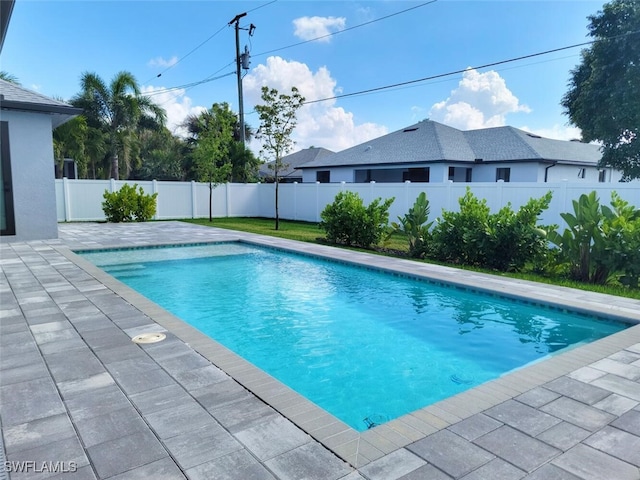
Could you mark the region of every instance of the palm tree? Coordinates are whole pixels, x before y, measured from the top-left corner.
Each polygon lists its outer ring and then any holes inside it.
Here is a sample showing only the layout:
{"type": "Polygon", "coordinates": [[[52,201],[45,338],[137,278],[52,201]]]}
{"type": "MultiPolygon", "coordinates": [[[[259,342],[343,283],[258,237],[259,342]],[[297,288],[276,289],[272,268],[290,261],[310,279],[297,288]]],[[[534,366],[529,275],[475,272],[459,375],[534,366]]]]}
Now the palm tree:
{"type": "Polygon", "coordinates": [[[166,112],[147,97],[143,96],[134,76],[130,72],[122,71],[115,75],[109,86],[95,73],[85,72],[81,78],[82,92],[71,102],[76,106],[83,108],[89,127],[100,129],[106,134],[106,142],[108,146],[108,159],[110,163],[111,177],[118,180],[120,176],[120,162],[122,161],[128,172],[131,167],[131,157],[138,127],[164,127],[166,119],[166,112]]]}
{"type": "Polygon", "coordinates": [[[5,71],[0,71],[0,79],[4,80],[11,83],[18,85],[21,85],[16,76],[5,71]]]}

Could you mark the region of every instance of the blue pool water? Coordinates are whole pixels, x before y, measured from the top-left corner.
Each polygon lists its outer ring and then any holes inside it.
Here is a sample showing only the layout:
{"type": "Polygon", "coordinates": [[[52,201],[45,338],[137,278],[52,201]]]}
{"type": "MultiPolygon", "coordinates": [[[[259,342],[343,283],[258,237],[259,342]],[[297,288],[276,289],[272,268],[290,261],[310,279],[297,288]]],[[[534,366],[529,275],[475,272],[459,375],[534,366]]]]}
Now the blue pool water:
{"type": "Polygon", "coordinates": [[[329,261],[240,244],[230,243],[216,245],[110,251],[83,254],[93,263],[308,398],[358,431],[423,407],[576,344],[589,342],[626,328],[626,325],[528,304],[329,261]]]}

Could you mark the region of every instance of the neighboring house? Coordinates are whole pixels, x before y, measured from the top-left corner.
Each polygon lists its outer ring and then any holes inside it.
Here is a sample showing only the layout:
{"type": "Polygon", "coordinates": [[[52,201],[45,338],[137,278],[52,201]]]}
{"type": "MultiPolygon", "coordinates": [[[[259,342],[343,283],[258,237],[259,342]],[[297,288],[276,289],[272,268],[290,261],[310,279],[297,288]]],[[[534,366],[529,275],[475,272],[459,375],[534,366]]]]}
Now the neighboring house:
{"type": "MultiPolygon", "coordinates": [[[[279,171],[280,182],[285,183],[302,182],[302,171],[296,168],[303,164],[317,160],[335,153],[324,148],[311,147],[283,157],[281,160],[285,167],[279,171]]],[[[274,170],[268,167],[274,163],[270,162],[260,165],[259,172],[259,176],[262,181],[270,182],[274,181],[274,170]]]]}
{"type": "Polygon", "coordinates": [[[59,101],[44,96],[9,82],[0,80],[0,134],[1,166],[0,173],[3,190],[0,200],[0,241],[5,242],[58,238],[55,184],[53,172],[54,159],[52,130],[82,112],[81,110],[59,101]]]}
{"type": "Polygon", "coordinates": [[[600,148],[596,145],[573,141],[552,140],[508,126],[464,131],[429,120],[424,121],[328,156],[323,156],[300,166],[304,182],[431,182],[440,183],[449,181],[460,182],[554,182],[558,181],[613,182],[621,180],[621,173],[611,169],[598,169],[597,164],[601,157],[600,148]]]}

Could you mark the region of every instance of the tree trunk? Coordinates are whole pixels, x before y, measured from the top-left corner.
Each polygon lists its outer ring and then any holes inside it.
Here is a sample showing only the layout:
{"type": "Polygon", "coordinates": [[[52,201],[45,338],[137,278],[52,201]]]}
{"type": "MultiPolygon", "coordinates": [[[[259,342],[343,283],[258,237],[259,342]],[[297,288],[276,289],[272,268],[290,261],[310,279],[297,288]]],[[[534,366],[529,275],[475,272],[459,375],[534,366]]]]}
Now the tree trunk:
{"type": "Polygon", "coordinates": [[[279,230],[279,212],[278,205],[279,183],[278,178],[276,173],[275,184],[275,231],[279,230]]]}
{"type": "Polygon", "coordinates": [[[209,221],[212,222],[212,199],[213,185],[210,181],[209,186],[209,221]]]}
{"type": "Polygon", "coordinates": [[[111,165],[111,177],[115,180],[119,180],[119,158],[117,152],[112,153],[111,165]]]}

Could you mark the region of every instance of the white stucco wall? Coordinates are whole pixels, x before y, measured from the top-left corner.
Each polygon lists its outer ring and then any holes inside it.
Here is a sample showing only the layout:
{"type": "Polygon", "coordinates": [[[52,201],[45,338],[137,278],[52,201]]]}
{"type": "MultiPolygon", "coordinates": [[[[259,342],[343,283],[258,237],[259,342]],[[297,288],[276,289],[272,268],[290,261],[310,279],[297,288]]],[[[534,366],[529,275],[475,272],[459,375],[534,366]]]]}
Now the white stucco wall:
{"type": "Polygon", "coordinates": [[[0,241],[5,242],[58,238],[55,188],[52,129],[51,116],[44,114],[8,111],[4,110],[1,115],[2,121],[8,121],[15,221],[16,235],[0,237],[0,241]]]}

